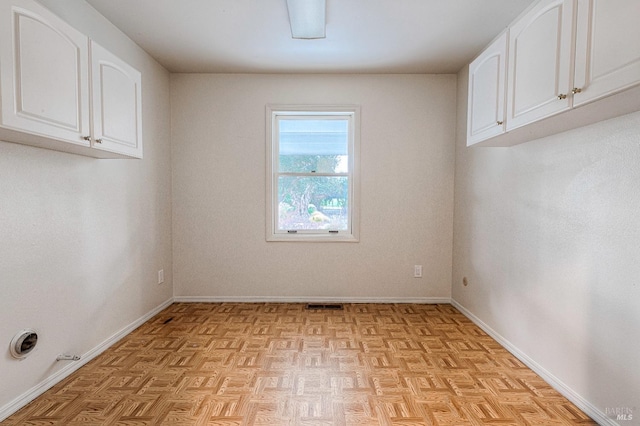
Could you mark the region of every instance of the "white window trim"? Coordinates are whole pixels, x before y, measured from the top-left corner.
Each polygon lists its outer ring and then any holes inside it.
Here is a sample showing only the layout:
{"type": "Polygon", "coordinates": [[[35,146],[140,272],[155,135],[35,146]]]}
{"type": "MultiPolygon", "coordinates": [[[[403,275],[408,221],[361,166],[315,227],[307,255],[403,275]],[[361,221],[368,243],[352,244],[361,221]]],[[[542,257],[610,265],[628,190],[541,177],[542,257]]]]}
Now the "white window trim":
{"type": "Polygon", "coordinates": [[[356,105],[279,105],[267,104],[266,109],[266,241],[273,242],[290,242],[294,241],[311,242],[359,242],[359,166],[360,144],[360,107],[356,105]],[[353,154],[349,156],[349,168],[350,172],[349,187],[349,208],[351,229],[334,233],[301,232],[291,233],[284,233],[276,232],[278,214],[277,210],[277,174],[273,166],[277,164],[277,153],[274,148],[275,138],[275,130],[273,125],[275,117],[279,115],[301,115],[305,113],[312,115],[316,113],[342,113],[353,116],[350,128],[353,154]]]}

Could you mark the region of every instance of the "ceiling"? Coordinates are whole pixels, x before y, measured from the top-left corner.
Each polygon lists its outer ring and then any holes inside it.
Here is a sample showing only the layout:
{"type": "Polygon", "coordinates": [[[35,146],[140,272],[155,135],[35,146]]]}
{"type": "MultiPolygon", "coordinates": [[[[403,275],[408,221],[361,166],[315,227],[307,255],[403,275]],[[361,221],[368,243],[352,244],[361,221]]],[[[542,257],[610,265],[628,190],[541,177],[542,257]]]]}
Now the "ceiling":
{"type": "Polygon", "coordinates": [[[286,0],[86,0],[96,9],[171,72],[184,73],[455,73],[466,64],[530,4],[533,0],[327,0],[326,39],[297,40],[291,39],[286,0]]]}

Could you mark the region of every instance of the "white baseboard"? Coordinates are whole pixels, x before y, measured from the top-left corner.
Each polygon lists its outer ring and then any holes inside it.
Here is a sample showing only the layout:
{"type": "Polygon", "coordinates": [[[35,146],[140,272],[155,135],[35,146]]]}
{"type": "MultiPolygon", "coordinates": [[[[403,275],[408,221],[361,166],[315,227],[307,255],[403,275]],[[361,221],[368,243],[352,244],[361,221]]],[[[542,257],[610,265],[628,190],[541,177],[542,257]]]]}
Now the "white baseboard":
{"type": "Polygon", "coordinates": [[[80,360],[72,362],[13,400],[0,408],[0,422],[1,422],[58,383],[99,355],[107,349],[174,302],[172,297],[146,314],[120,330],[92,349],[81,356],[80,360]]]}
{"type": "Polygon", "coordinates": [[[599,424],[605,426],[618,426],[620,425],[600,410],[536,362],[481,320],[459,303],[452,298],[450,303],[459,310],[473,322],[532,370],[541,377],[556,390],[599,424]]]}
{"type": "Polygon", "coordinates": [[[451,303],[451,299],[447,297],[404,298],[374,297],[314,297],[296,296],[292,297],[284,296],[255,296],[250,297],[244,296],[226,296],[222,297],[204,296],[174,296],[174,302],[195,303],[320,303],[324,302],[335,303],[404,303],[427,304],[447,304],[451,303]]]}

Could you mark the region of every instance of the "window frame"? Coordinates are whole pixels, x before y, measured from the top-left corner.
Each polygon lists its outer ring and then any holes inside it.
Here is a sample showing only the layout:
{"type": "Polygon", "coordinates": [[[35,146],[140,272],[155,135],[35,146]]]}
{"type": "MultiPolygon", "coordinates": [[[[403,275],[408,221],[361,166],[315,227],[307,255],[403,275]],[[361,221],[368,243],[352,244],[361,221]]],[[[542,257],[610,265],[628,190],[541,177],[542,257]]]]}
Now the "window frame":
{"type": "MultiPolygon", "coordinates": [[[[290,242],[294,241],[315,242],[359,242],[359,157],[360,135],[360,107],[356,105],[279,105],[267,104],[266,109],[266,241],[272,242],[283,241],[290,242]],[[293,232],[278,230],[278,177],[282,175],[292,175],[288,173],[282,173],[278,170],[279,164],[279,145],[277,119],[283,117],[292,117],[299,118],[306,117],[321,118],[322,116],[331,117],[345,117],[349,120],[348,139],[348,170],[347,174],[337,173],[333,175],[344,175],[348,177],[348,209],[350,229],[337,231],[333,230],[297,230],[293,232]]],[[[326,174],[316,174],[321,176],[326,174]]]]}

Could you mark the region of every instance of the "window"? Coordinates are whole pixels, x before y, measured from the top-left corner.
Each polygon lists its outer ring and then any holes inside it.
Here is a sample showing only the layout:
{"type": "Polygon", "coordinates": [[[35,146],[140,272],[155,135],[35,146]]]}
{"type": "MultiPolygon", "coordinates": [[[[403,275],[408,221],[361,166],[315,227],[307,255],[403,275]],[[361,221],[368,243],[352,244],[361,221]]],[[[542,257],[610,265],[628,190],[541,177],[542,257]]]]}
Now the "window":
{"type": "Polygon", "coordinates": [[[357,190],[358,130],[359,108],[355,106],[294,106],[271,106],[267,107],[267,241],[358,241],[357,190]]]}

